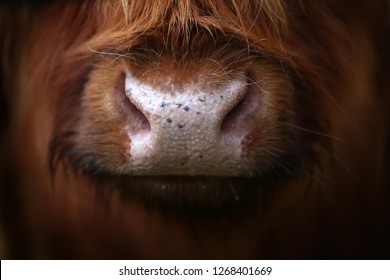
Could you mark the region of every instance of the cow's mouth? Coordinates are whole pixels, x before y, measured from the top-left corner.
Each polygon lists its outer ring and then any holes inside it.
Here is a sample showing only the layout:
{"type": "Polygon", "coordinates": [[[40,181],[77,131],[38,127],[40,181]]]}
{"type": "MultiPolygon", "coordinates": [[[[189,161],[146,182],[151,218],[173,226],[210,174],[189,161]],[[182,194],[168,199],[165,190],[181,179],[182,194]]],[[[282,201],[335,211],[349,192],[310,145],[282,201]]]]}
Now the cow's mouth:
{"type": "Polygon", "coordinates": [[[192,176],[123,176],[115,179],[107,176],[99,177],[100,186],[106,186],[100,189],[103,194],[107,194],[107,190],[113,191],[118,193],[120,198],[127,203],[141,201],[146,207],[151,209],[156,208],[176,212],[180,214],[191,214],[212,216],[221,214],[225,215],[230,212],[242,211],[259,204],[259,198],[266,196],[260,194],[265,192],[267,188],[262,188],[257,177],[250,178],[238,177],[192,176]]]}
{"type": "Polygon", "coordinates": [[[275,165],[266,172],[256,174],[252,176],[242,177],[220,176],[145,176],[117,175],[106,173],[87,177],[94,181],[93,185],[98,186],[101,194],[116,193],[126,203],[140,202],[148,208],[171,211],[182,214],[208,215],[209,216],[246,211],[255,207],[263,207],[270,200],[271,196],[277,194],[279,189],[278,185],[284,185],[285,181],[291,179],[293,174],[299,173],[300,167],[299,160],[295,159],[289,159],[290,166],[295,166],[296,170],[292,172],[293,169],[284,170],[287,160],[280,166],[275,165]]]}
{"type": "MultiPolygon", "coordinates": [[[[61,159],[68,166],[79,179],[88,181],[87,185],[91,185],[104,197],[116,194],[123,202],[125,206],[134,203],[141,204],[150,209],[166,210],[177,213],[188,213],[198,215],[224,215],[230,212],[235,213],[243,211],[248,214],[250,209],[266,206],[267,201],[271,201],[273,195],[277,194],[280,186],[289,185],[285,182],[298,176],[307,166],[307,154],[294,150],[281,155],[274,161],[268,161],[250,170],[246,170],[242,176],[234,176],[234,174],[210,175],[199,172],[192,175],[184,174],[165,174],[156,174],[151,171],[143,176],[129,172],[117,173],[105,168],[106,165],[100,165],[101,161],[99,157],[95,155],[79,153],[76,147],[70,146],[68,155],[79,155],[75,158],[61,159]]],[[[54,166],[52,175],[55,174],[56,164],[54,166]]],[[[57,163],[61,162],[60,158],[57,163]]]]}

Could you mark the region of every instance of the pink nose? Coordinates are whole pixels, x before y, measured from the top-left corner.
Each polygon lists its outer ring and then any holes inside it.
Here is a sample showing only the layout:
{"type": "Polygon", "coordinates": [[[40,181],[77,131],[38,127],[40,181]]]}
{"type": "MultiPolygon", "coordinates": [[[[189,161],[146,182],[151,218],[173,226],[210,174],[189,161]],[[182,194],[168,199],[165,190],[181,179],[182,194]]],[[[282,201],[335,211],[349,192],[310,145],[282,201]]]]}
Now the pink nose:
{"type": "Polygon", "coordinates": [[[125,79],[125,93],[130,102],[126,113],[130,115],[129,119],[132,123],[128,131],[128,136],[131,143],[130,148],[130,164],[133,175],[209,175],[220,176],[228,174],[232,176],[241,176],[240,165],[242,161],[242,142],[247,134],[252,122],[256,122],[255,113],[260,107],[260,95],[258,91],[248,86],[246,77],[242,76],[223,85],[209,90],[204,84],[189,84],[185,86],[176,87],[172,84],[157,88],[142,83],[128,72],[125,79]]]}

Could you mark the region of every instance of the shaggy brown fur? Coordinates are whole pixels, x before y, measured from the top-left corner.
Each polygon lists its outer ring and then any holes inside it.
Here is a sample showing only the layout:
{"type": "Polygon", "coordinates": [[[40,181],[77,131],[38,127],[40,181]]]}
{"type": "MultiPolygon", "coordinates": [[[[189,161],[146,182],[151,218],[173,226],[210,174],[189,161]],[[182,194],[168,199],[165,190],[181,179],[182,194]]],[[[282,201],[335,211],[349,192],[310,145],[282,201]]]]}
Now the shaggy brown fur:
{"type": "Polygon", "coordinates": [[[61,1],[39,5],[3,6],[0,11],[1,89],[1,134],[4,153],[1,192],[4,229],[10,245],[7,252],[12,257],[37,258],[366,258],[389,258],[389,192],[386,172],[388,167],[389,89],[386,49],[389,44],[387,4],[385,0],[366,1],[210,0],[141,0],[101,0],[97,1],[61,1]],[[250,83],[262,83],[270,110],[264,114],[264,124],[253,129],[244,144],[249,168],[256,175],[249,178],[225,178],[212,181],[202,178],[196,183],[187,178],[149,179],[119,174],[128,156],[125,128],[132,120],[127,119],[116,109],[112,94],[101,94],[106,88],[115,89],[126,66],[144,83],[171,75],[184,84],[195,76],[208,77],[210,88],[231,80],[244,71],[250,83]],[[171,190],[163,193],[158,182],[168,183],[171,190]],[[242,203],[232,202],[238,193],[242,203]],[[201,189],[203,184],[209,186],[208,190],[201,189]]]}

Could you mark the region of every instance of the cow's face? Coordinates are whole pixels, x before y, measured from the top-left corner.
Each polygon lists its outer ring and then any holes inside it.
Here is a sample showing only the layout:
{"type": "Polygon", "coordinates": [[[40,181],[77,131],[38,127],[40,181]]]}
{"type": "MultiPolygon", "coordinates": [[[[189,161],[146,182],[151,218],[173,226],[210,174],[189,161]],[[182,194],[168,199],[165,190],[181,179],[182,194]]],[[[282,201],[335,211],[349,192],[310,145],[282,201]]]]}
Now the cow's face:
{"type": "MultiPolygon", "coordinates": [[[[27,8],[12,20],[3,15],[7,28],[4,32],[3,68],[11,111],[9,138],[12,162],[20,175],[18,180],[37,241],[52,254],[61,242],[58,232],[66,237],[70,251],[80,243],[87,248],[87,257],[111,251],[115,257],[117,245],[126,245],[134,251],[134,256],[201,256],[196,244],[206,243],[208,256],[259,256],[256,244],[261,244],[276,229],[284,243],[289,235],[310,240],[308,220],[318,221],[319,227],[327,228],[320,217],[331,205],[345,210],[341,202],[322,193],[327,187],[343,194],[368,182],[378,186],[383,184],[381,174],[360,174],[371,161],[379,171],[384,166],[377,153],[372,153],[364,148],[383,139],[381,118],[384,113],[375,94],[376,51],[373,36],[384,14],[379,0],[373,4],[360,4],[351,12],[346,1],[296,1],[181,1],[134,1],[111,1],[62,2],[27,8]],[[99,250],[94,246],[102,240],[102,236],[117,237],[105,241],[106,248],[99,250]],[[166,243],[171,233],[177,237],[177,244],[166,243]],[[347,173],[357,174],[361,180],[358,184],[347,173]],[[223,223],[216,228],[209,224],[209,219],[223,223]],[[188,225],[189,219],[196,221],[194,232],[188,225]],[[226,226],[231,234],[220,237],[226,226]],[[171,244],[166,252],[162,244],[171,244]],[[223,247],[230,240],[235,245],[223,247]]],[[[344,205],[352,205],[355,198],[347,198],[344,205]]],[[[279,252],[288,252],[289,247],[279,246],[279,252]]]]}
{"type": "MultiPolygon", "coordinates": [[[[299,36],[307,36],[306,32],[288,24],[284,7],[250,1],[231,10],[220,10],[212,5],[203,7],[212,15],[207,16],[197,9],[195,4],[188,4],[189,11],[172,3],[169,9],[163,10],[152,0],[150,10],[143,10],[147,5],[136,1],[126,8],[117,4],[113,9],[101,3],[99,8],[115,15],[115,21],[108,19],[104,23],[89,21],[83,24],[91,28],[90,33],[79,35],[80,41],[63,50],[63,59],[54,58],[53,83],[58,83],[59,90],[53,98],[57,112],[50,144],[50,157],[53,174],[59,164],[65,164],[74,172],[92,180],[103,181],[116,188],[128,189],[160,200],[185,191],[184,201],[201,201],[217,192],[226,193],[215,200],[233,203],[261,188],[289,179],[304,169],[309,170],[314,166],[314,136],[317,131],[324,133],[326,119],[319,121],[324,107],[303,109],[324,98],[321,93],[328,87],[323,83],[316,85],[314,76],[329,69],[319,69],[317,73],[309,73],[305,83],[295,67],[293,39],[298,35],[288,32],[299,32],[299,36]],[[320,86],[318,96],[308,95],[316,86],[320,86]],[[76,77],[67,77],[80,68],[84,68],[76,77]],[[226,20],[221,21],[221,12],[225,13],[226,20]],[[296,102],[305,95],[306,102],[296,102]],[[281,36],[287,41],[283,45],[281,36]]],[[[321,60],[336,60],[337,53],[310,51],[321,60]]],[[[220,8],[231,9],[226,2],[220,8]]],[[[97,12],[97,20],[103,16],[97,12]]]]}
{"type": "MultiPolygon", "coordinates": [[[[204,188],[209,189],[217,184],[222,186],[241,178],[244,182],[254,178],[263,179],[273,174],[284,176],[286,171],[293,172],[299,159],[304,156],[298,148],[300,132],[296,128],[295,108],[293,101],[294,89],[288,72],[277,62],[268,61],[259,55],[247,55],[244,44],[239,52],[226,43],[219,46],[212,46],[209,51],[190,52],[184,57],[175,58],[169,53],[146,53],[146,58],[121,58],[101,57],[92,67],[82,92],[78,93],[78,103],[69,106],[79,106],[77,110],[66,110],[77,116],[65,114],[66,118],[74,118],[71,128],[56,134],[52,152],[62,159],[69,159],[72,167],[92,177],[102,175],[122,178],[122,184],[130,185],[135,179],[146,192],[155,187],[162,193],[170,192],[179,188],[204,188]]],[[[63,129],[62,118],[56,128],[63,129]]],[[[137,57],[137,50],[131,52],[133,57],[137,57]]]]}

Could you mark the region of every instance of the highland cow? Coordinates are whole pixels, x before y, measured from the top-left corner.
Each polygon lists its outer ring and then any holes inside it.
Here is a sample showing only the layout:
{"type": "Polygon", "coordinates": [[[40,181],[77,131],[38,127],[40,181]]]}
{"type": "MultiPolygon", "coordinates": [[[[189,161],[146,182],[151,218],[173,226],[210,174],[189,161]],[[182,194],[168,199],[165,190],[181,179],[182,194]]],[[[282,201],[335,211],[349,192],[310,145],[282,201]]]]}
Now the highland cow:
{"type": "Polygon", "coordinates": [[[7,256],[18,258],[372,258],[389,257],[390,200],[388,175],[389,113],[389,60],[388,3],[383,0],[366,1],[326,0],[315,1],[259,0],[101,0],[97,1],[52,1],[2,6],[0,16],[2,150],[1,219],[7,256]]]}

